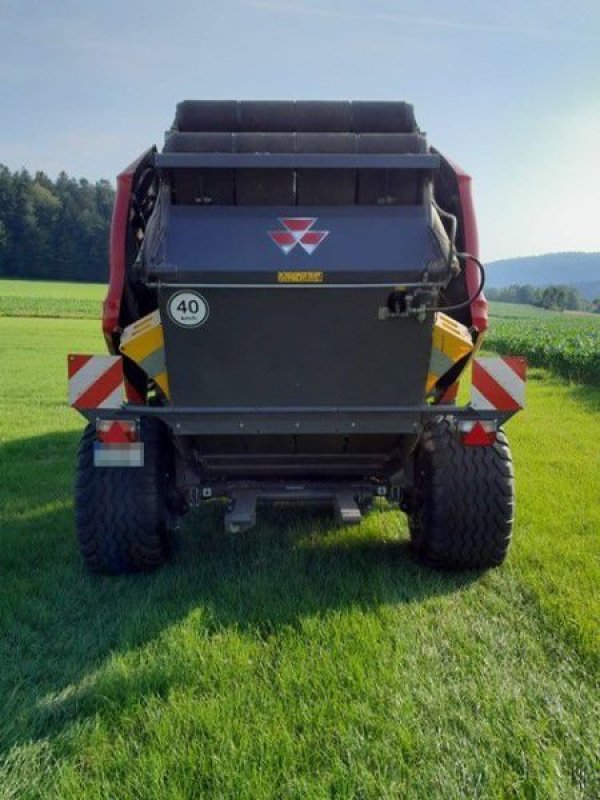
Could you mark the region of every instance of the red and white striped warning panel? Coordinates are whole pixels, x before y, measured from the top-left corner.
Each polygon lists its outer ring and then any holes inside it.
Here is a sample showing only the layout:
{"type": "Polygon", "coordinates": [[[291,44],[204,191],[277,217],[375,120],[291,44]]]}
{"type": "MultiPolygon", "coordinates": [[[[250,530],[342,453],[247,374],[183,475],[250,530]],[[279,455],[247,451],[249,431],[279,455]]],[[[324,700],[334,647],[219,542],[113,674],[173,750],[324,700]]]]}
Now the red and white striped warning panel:
{"type": "Polygon", "coordinates": [[[78,409],[89,409],[100,408],[104,409],[119,408],[123,401],[123,372],[121,356],[97,356],[77,354],[68,355],[69,405],[78,409]]]}
{"type": "Polygon", "coordinates": [[[484,410],[515,411],[524,408],[525,400],[526,359],[516,356],[499,357],[474,358],[472,368],[471,407],[484,410]]]}

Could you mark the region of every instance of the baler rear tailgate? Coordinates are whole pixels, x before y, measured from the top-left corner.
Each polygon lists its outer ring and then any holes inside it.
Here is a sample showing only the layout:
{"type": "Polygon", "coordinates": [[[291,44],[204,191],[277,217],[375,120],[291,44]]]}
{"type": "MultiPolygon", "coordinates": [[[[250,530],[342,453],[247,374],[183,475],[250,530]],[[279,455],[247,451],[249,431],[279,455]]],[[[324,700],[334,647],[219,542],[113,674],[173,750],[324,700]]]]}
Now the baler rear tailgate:
{"type": "Polygon", "coordinates": [[[328,407],[421,405],[425,399],[426,378],[431,347],[432,314],[422,322],[413,317],[381,319],[380,309],[387,309],[389,289],[333,287],[266,287],[242,288],[205,286],[191,291],[185,287],[161,287],[159,294],[165,341],[165,352],[171,399],[174,405],[190,407],[328,407]],[[175,313],[181,297],[194,298],[206,308],[205,321],[197,327],[179,323],[175,313]]]}

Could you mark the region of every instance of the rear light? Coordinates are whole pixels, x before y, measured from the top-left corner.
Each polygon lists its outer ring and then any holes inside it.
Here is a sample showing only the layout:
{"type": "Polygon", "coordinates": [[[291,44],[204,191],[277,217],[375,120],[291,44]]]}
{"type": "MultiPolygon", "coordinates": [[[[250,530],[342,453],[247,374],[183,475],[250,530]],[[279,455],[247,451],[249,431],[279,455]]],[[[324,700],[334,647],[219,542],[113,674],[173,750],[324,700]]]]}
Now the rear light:
{"type": "Polygon", "coordinates": [[[96,435],[97,441],[103,444],[127,444],[139,441],[138,423],[134,420],[104,420],[98,419],[96,422],[96,435]]]}
{"type": "Polygon", "coordinates": [[[497,422],[494,420],[460,420],[458,424],[458,430],[462,443],[467,446],[486,446],[493,445],[496,440],[497,430],[497,422]]]}
{"type": "Polygon", "coordinates": [[[93,456],[94,466],[102,468],[115,468],[144,467],[144,445],[139,439],[139,423],[134,420],[118,420],[96,419],[96,439],[93,456]]]}

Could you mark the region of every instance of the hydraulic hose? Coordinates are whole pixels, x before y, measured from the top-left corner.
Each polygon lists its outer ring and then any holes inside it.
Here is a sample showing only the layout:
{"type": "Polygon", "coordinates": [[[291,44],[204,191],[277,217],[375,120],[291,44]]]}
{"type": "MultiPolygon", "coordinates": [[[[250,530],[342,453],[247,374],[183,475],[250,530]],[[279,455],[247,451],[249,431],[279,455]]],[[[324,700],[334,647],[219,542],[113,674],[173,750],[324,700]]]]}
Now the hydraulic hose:
{"type": "Polygon", "coordinates": [[[456,255],[461,259],[471,259],[477,264],[480,275],[480,282],[476,292],[466,300],[460,303],[443,307],[432,308],[426,310],[432,310],[444,312],[451,311],[455,311],[470,306],[481,294],[485,285],[485,270],[483,265],[479,259],[468,253],[457,252],[456,255]]]}
{"type": "Polygon", "coordinates": [[[480,260],[471,254],[459,252],[457,251],[455,242],[458,224],[457,217],[439,206],[434,197],[432,201],[434,207],[442,219],[448,220],[450,224],[450,233],[449,237],[450,243],[448,262],[451,266],[454,256],[464,260],[469,259],[473,260],[477,265],[480,273],[480,282],[477,291],[470,297],[466,300],[460,303],[443,307],[431,308],[426,309],[429,311],[455,311],[470,306],[482,293],[485,283],[485,270],[480,260]]]}

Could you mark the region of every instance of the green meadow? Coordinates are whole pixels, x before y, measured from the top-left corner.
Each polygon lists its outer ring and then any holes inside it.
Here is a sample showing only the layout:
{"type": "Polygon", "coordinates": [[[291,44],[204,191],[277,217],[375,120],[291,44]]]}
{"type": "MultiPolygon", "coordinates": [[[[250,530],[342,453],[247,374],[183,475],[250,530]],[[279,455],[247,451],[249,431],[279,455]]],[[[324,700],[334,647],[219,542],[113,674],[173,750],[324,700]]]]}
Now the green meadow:
{"type": "Polygon", "coordinates": [[[101,314],[101,307],[106,291],[105,284],[82,284],[59,282],[0,279],[0,316],[14,316],[57,318],[79,318],[98,319],[101,314]]]}
{"type": "Polygon", "coordinates": [[[517,520],[513,546],[505,566],[487,573],[438,573],[412,558],[404,515],[384,504],[375,508],[356,529],[339,530],[327,511],[274,508],[261,511],[256,530],[237,536],[222,532],[223,506],[213,502],[186,518],[173,562],[154,574],[120,578],[89,576],[82,567],[74,535],[72,481],[82,418],[66,407],[66,353],[104,351],[100,327],[97,318],[103,287],[0,281],[0,572],[0,798],[85,798],[89,800],[157,798],[344,798],[598,800],[600,792],[600,385],[573,383],[540,368],[531,369],[526,410],[508,423],[517,480],[517,520]]]}
{"type": "Polygon", "coordinates": [[[517,353],[526,356],[531,365],[546,368],[569,380],[600,386],[600,314],[588,314],[580,312],[564,312],[548,311],[531,306],[506,303],[492,303],[490,310],[490,331],[485,344],[501,354],[517,353]]]}

